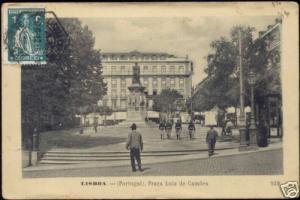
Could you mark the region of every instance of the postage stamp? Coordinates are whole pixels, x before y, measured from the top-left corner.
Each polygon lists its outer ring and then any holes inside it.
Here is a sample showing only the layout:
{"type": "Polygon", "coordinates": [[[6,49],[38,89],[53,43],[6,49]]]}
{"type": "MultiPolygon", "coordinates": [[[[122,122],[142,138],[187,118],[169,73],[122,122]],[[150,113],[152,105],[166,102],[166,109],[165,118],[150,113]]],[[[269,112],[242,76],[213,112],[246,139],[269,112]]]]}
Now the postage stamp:
{"type": "Polygon", "coordinates": [[[46,61],[45,48],[45,8],[16,8],[12,9],[8,9],[8,62],[24,62],[28,63],[32,62],[32,64],[46,61]]]}

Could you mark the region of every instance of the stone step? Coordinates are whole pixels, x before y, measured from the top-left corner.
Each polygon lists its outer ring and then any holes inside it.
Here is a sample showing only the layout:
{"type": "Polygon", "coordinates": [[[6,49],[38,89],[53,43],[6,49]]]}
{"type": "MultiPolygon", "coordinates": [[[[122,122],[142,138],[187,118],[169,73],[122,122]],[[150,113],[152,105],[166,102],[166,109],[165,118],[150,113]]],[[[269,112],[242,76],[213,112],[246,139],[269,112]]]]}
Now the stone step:
{"type": "MultiPolygon", "coordinates": [[[[69,164],[73,164],[103,162],[107,163],[108,162],[119,162],[126,161],[130,160],[128,151],[105,151],[107,152],[101,151],[76,151],[67,149],[65,150],[51,150],[45,153],[41,159],[39,163],[41,164],[58,165],[69,164]]],[[[194,155],[208,151],[205,147],[201,149],[192,149],[172,150],[150,151],[141,152],[141,156],[145,158],[153,159],[158,158],[169,158],[173,157],[182,156],[194,155]]],[[[236,148],[236,146],[226,146],[222,147],[217,147],[216,150],[220,150],[236,148]]]]}
{"type": "MultiPolygon", "coordinates": [[[[130,152],[121,152],[113,154],[103,154],[97,153],[99,154],[83,153],[85,154],[79,153],[50,153],[48,152],[43,155],[43,158],[72,158],[70,157],[75,158],[117,158],[128,157],[129,153],[130,152]]],[[[147,153],[142,152],[141,155],[146,156],[174,156],[181,155],[192,154],[197,153],[202,151],[194,151],[192,152],[156,152],[150,153],[152,152],[145,152],[147,153]]]]}
{"type": "MultiPolygon", "coordinates": [[[[74,154],[85,155],[104,155],[123,154],[127,154],[130,152],[126,151],[88,151],[75,151],[70,149],[67,149],[63,150],[51,150],[46,152],[45,154],[66,154],[70,155],[74,154]]],[[[203,149],[192,149],[174,150],[169,150],[151,151],[143,151],[142,154],[147,154],[151,153],[152,154],[169,153],[173,153],[188,152],[197,152],[201,151],[206,150],[205,148],[203,149]]]]}

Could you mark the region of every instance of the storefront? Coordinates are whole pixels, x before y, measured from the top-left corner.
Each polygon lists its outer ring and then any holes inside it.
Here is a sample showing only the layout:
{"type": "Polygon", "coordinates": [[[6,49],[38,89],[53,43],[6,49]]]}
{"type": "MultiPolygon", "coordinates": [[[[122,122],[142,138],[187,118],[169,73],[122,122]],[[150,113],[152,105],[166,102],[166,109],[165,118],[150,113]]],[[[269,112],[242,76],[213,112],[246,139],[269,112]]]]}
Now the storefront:
{"type": "Polygon", "coordinates": [[[257,117],[261,123],[261,125],[266,126],[267,130],[268,137],[282,137],[283,135],[282,122],[282,105],[281,96],[282,95],[278,94],[273,93],[275,94],[268,94],[262,97],[258,103],[258,108],[257,117]]]}

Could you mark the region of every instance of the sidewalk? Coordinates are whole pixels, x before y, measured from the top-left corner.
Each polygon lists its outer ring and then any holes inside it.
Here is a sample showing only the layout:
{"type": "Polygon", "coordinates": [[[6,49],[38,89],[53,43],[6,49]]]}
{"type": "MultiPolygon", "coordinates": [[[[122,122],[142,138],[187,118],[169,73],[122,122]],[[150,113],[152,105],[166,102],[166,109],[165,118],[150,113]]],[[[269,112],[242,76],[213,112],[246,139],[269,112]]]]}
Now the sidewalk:
{"type": "MultiPolygon", "coordinates": [[[[102,168],[122,166],[128,166],[130,162],[128,154],[128,160],[123,160],[107,162],[99,162],[82,164],[70,165],[51,165],[45,166],[41,165],[28,167],[23,169],[24,172],[44,171],[53,170],[62,170],[75,169],[98,168],[102,168]]],[[[174,156],[159,157],[155,157],[155,159],[147,157],[143,157],[142,153],[142,160],[143,164],[152,164],[170,162],[186,161],[193,160],[206,159],[210,159],[206,151],[196,152],[190,153],[186,155],[174,156]]],[[[252,154],[253,153],[270,151],[278,149],[282,149],[282,141],[275,141],[270,143],[268,147],[262,148],[257,149],[259,150],[253,151],[238,151],[238,144],[236,144],[235,148],[226,149],[220,150],[216,149],[215,154],[212,158],[224,157],[236,155],[252,154]]]]}

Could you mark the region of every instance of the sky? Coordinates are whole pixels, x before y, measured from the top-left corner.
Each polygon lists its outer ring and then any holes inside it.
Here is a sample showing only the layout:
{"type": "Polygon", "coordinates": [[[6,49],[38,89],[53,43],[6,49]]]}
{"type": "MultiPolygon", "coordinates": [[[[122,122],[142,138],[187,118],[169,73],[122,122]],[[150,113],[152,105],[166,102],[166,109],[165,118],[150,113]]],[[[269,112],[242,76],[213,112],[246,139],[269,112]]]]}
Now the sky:
{"type": "Polygon", "coordinates": [[[207,64],[206,60],[206,56],[211,52],[210,43],[215,40],[224,37],[229,38],[231,28],[236,25],[247,25],[255,27],[256,31],[253,38],[257,38],[258,32],[266,30],[267,26],[275,23],[275,16],[264,16],[262,17],[257,16],[253,17],[206,17],[190,18],[186,17],[160,18],[151,17],[143,18],[81,18],[83,25],[87,25],[92,32],[95,38],[95,49],[101,49],[102,52],[127,52],[135,50],[143,52],[163,52],[182,57],[188,56],[193,61],[194,65],[193,85],[199,83],[202,79],[206,77],[204,70],[207,64]]]}

